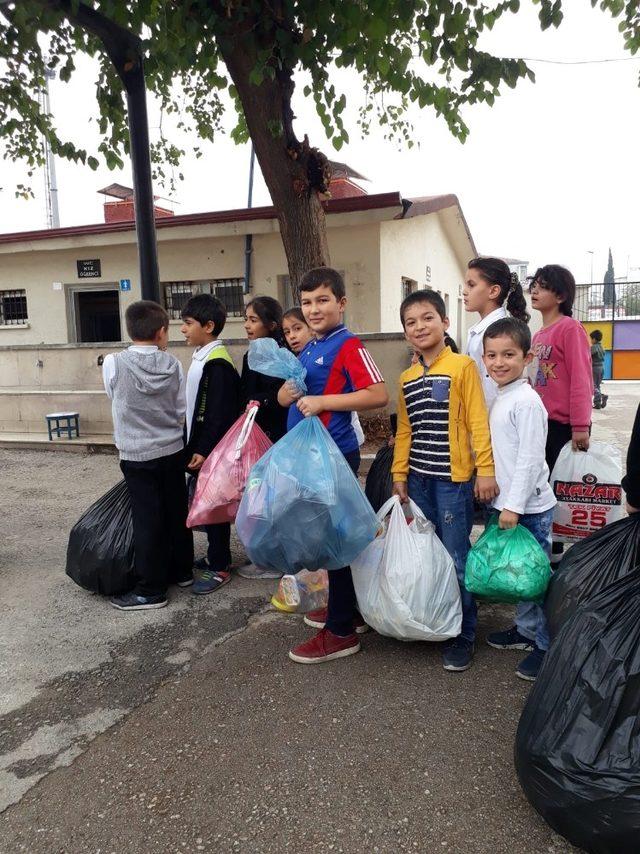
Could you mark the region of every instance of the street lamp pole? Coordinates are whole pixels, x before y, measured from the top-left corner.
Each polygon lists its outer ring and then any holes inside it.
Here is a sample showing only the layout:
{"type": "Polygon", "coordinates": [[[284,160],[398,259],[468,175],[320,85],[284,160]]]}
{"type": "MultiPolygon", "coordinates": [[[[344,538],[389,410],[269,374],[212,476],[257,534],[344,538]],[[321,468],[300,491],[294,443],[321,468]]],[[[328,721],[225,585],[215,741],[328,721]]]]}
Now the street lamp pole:
{"type": "Polygon", "coordinates": [[[587,255],[588,253],[591,257],[590,262],[590,283],[593,284],[593,268],[594,250],[587,250],[587,255]]]}

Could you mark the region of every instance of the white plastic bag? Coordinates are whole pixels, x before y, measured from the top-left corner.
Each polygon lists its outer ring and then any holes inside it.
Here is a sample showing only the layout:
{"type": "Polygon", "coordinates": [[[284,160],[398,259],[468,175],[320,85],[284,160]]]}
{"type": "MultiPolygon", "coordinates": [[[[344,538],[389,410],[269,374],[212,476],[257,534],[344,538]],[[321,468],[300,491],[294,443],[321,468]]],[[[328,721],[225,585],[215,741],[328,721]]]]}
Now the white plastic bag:
{"type": "Polygon", "coordinates": [[[579,541],[608,524],[623,517],[621,479],[621,460],[619,451],[611,445],[592,441],[588,451],[572,451],[571,441],[562,448],[552,473],[550,481],[558,503],[555,507],[552,534],[554,540],[569,543],[579,541]]]}
{"type": "Polygon", "coordinates": [[[453,560],[437,537],[433,524],[429,522],[415,503],[410,501],[408,507],[413,518],[409,524],[399,498],[395,495],[381,507],[377,515],[382,524],[391,512],[383,534],[379,536],[351,564],[354,585],[361,614],[367,623],[381,634],[404,640],[442,641],[460,635],[462,615],[459,588],[453,560]]]}

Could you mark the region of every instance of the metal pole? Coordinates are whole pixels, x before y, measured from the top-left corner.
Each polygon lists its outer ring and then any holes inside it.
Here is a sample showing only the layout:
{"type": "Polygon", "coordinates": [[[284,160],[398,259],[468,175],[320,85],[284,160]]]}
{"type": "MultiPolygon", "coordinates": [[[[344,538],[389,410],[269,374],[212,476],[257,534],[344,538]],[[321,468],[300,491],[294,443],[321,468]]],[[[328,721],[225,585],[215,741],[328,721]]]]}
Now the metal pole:
{"type": "Polygon", "coordinates": [[[152,183],[145,82],[142,56],[140,56],[135,68],[126,74],[125,85],[127,100],[133,186],[134,184],[134,203],[142,299],[160,302],[159,276],[154,211],[154,200],[152,183]]]}
{"type": "MultiPolygon", "coordinates": [[[[43,142],[45,185],[45,196],[47,223],[47,228],[59,228],[60,224],[57,191],[57,185],[55,167],[55,160],[48,139],[44,135],[43,142]]],[[[45,68],[44,75],[44,88],[40,95],[40,104],[43,115],[50,116],[51,112],[50,105],[49,80],[55,78],[56,74],[55,69],[45,68]]]]}
{"type": "MultiPolygon", "coordinates": [[[[252,234],[247,234],[245,238],[245,269],[243,289],[243,293],[248,294],[250,287],[252,251],[252,234]]],[[[254,176],[255,158],[255,152],[253,144],[251,144],[248,196],[247,206],[250,210],[252,206],[254,176]]]]}

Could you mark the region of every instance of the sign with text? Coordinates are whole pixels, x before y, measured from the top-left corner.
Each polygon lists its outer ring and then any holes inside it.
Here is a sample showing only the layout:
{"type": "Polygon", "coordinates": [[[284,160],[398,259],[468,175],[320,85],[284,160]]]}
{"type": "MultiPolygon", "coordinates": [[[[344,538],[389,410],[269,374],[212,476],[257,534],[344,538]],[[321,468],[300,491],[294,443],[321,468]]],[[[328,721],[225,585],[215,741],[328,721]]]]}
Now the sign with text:
{"type": "Polygon", "coordinates": [[[123,291],[131,291],[131,280],[129,279],[120,279],[119,283],[120,285],[120,290],[123,291]]]}
{"type": "Polygon", "coordinates": [[[96,278],[101,277],[101,264],[100,259],[85,259],[76,261],[78,278],[96,278]]]}

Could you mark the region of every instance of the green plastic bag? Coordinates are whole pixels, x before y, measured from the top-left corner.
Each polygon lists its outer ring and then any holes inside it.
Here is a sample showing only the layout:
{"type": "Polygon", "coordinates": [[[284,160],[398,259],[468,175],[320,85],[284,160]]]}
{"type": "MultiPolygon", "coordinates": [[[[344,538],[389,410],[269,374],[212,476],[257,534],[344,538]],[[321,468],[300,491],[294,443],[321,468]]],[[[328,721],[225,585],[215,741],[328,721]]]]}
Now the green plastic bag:
{"type": "Polygon", "coordinates": [[[542,601],[551,576],[549,560],[541,546],[527,529],[520,525],[510,529],[499,529],[498,516],[494,515],[483,533],[468,554],[465,572],[465,588],[482,600],[501,603],[515,603],[523,601],[542,601]]]}

